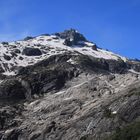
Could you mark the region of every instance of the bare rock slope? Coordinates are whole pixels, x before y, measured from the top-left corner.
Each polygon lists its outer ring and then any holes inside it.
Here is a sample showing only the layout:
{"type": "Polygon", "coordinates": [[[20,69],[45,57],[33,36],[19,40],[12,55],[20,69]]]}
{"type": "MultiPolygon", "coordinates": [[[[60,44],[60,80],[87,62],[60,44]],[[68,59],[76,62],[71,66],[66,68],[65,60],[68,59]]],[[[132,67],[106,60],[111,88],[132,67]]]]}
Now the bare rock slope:
{"type": "Polygon", "coordinates": [[[100,48],[95,44],[90,42],[81,34],[73,29],[51,35],[43,35],[36,37],[28,37],[21,41],[11,42],[12,43],[2,42],[0,45],[0,101],[0,139],[3,140],[133,140],[137,140],[140,136],[140,62],[135,60],[131,60],[100,48]]]}

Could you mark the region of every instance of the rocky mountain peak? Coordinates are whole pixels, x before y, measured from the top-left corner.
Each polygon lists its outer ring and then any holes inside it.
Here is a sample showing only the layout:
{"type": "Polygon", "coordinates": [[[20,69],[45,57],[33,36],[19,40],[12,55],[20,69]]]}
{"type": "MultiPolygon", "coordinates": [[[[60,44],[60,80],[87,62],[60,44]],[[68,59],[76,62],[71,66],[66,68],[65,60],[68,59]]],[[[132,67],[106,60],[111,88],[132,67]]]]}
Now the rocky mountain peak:
{"type": "Polygon", "coordinates": [[[66,31],[59,33],[54,34],[58,36],[61,38],[66,40],[65,43],[66,45],[70,46],[79,44],[79,42],[80,42],[84,41],[83,42],[88,40],[80,33],[76,30],[74,29],[70,29],[68,30],[64,30],[66,31]]]}
{"type": "Polygon", "coordinates": [[[46,34],[35,37],[28,37],[20,41],[0,43],[0,123],[0,139],[3,140],[79,140],[102,140],[109,137],[109,140],[129,140],[128,138],[124,139],[123,137],[126,136],[135,135],[132,133],[140,134],[140,107],[140,62],[135,60],[131,60],[109,51],[97,47],[97,45],[89,41],[81,34],[73,29],[51,35],[46,34]],[[111,138],[115,131],[117,137],[122,134],[121,139],[111,138]],[[134,130],[133,133],[128,131],[134,130]],[[121,132],[127,132],[124,134],[121,132]]]}

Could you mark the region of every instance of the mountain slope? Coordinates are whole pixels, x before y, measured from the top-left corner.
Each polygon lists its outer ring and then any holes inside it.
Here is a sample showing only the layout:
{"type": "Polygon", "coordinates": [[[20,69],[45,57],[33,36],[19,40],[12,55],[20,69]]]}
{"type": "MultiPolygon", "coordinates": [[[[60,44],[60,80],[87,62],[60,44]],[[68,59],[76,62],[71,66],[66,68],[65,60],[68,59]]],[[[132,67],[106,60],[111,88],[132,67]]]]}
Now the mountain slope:
{"type": "Polygon", "coordinates": [[[32,38],[29,38],[29,37],[22,41],[18,41],[9,43],[4,42],[0,44],[0,48],[2,51],[0,52],[1,64],[1,71],[3,71],[5,75],[14,75],[15,73],[13,69],[15,68],[13,67],[32,65],[50,56],[58,54],[61,54],[65,52],[71,52],[76,54],[80,53],[86,55],[92,56],[97,58],[110,59],[116,60],[121,59],[124,61],[128,60],[124,57],[122,57],[111,52],[96,48],[96,45],[88,41],[83,37],[83,41],[79,36],[75,39],[72,38],[76,36],[76,34],[80,34],[74,30],[70,31],[75,33],[71,36],[67,33],[68,31],[65,32],[68,34],[65,38],[57,34],[55,35],[44,35],[32,38]],[[76,40],[76,42],[75,42],[69,46],[67,46],[68,43],[67,39],[71,40],[69,39],[73,40],[68,42],[71,42],[76,40]]]}
{"type": "Polygon", "coordinates": [[[43,35],[36,37],[28,37],[21,41],[11,42],[12,43],[2,42],[0,45],[2,51],[0,53],[1,76],[0,89],[0,103],[1,107],[0,112],[0,138],[3,140],[60,140],[102,140],[112,136],[115,131],[122,129],[132,122],[139,122],[140,111],[139,107],[140,99],[139,100],[140,92],[140,62],[138,61],[131,60],[100,48],[96,45],[87,40],[84,36],[72,28],[63,32],[52,35],[43,35]]]}

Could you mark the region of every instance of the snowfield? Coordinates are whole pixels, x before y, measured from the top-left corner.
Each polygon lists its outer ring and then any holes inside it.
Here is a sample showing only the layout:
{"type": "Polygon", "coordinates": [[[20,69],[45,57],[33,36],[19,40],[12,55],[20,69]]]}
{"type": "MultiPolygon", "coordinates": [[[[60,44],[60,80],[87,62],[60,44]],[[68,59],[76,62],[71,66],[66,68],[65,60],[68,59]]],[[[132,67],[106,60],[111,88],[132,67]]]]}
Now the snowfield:
{"type": "MultiPolygon", "coordinates": [[[[81,46],[78,45],[76,47],[75,45],[70,47],[65,45],[64,44],[65,39],[62,39],[54,35],[47,36],[43,35],[41,36],[35,37],[35,38],[24,41],[17,41],[8,43],[8,44],[9,45],[0,43],[0,63],[1,67],[4,71],[3,74],[6,75],[13,75],[17,74],[11,69],[14,67],[18,67],[20,66],[25,67],[29,65],[32,65],[36,63],[53,55],[60,54],[66,52],[71,52],[78,55],[78,53],[84,54],[85,55],[89,55],[93,57],[106,59],[110,59],[117,60],[121,59],[126,62],[127,60],[127,58],[123,57],[108,51],[104,50],[98,48],[97,50],[93,50],[92,47],[94,44],[90,42],[80,42],[86,45],[81,47],[81,46]],[[26,47],[35,48],[41,49],[42,55],[36,56],[27,56],[22,54],[23,51],[26,47]],[[5,59],[5,55],[9,57],[11,58],[9,60],[5,59]],[[18,50],[20,52],[16,53],[14,53],[18,50]]],[[[72,64],[75,62],[71,62],[72,64]]]]}

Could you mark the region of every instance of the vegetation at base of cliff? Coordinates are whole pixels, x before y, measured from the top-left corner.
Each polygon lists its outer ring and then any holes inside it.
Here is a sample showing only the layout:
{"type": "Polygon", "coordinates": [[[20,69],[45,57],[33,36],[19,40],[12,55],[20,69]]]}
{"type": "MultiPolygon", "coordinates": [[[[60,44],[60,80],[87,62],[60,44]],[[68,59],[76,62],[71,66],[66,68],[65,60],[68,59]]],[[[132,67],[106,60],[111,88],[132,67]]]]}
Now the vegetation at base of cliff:
{"type": "Polygon", "coordinates": [[[82,137],[81,136],[80,140],[87,140],[88,138],[88,136],[86,135],[82,137]]]}
{"type": "Polygon", "coordinates": [[[93,140],[93,138],[92,138],[88,135],[84,135],[86,136],[83,136],[79,139],[82,140],[93,140]]]}
{"type": "Polygon", "coordinates": [[[138,88],[132,88],[129,92],[129,96],[133,95],[137,95],[140,96],[140,87],[138,88]]]}
{"type": "Polygon", "coordinates": [[[133,123],[132,123],[125,127],[121,129],[117,129],[116,131],[113,135],[106,139],[107,140],[140,140],[140,122],[135,122],[133,123]]]}

